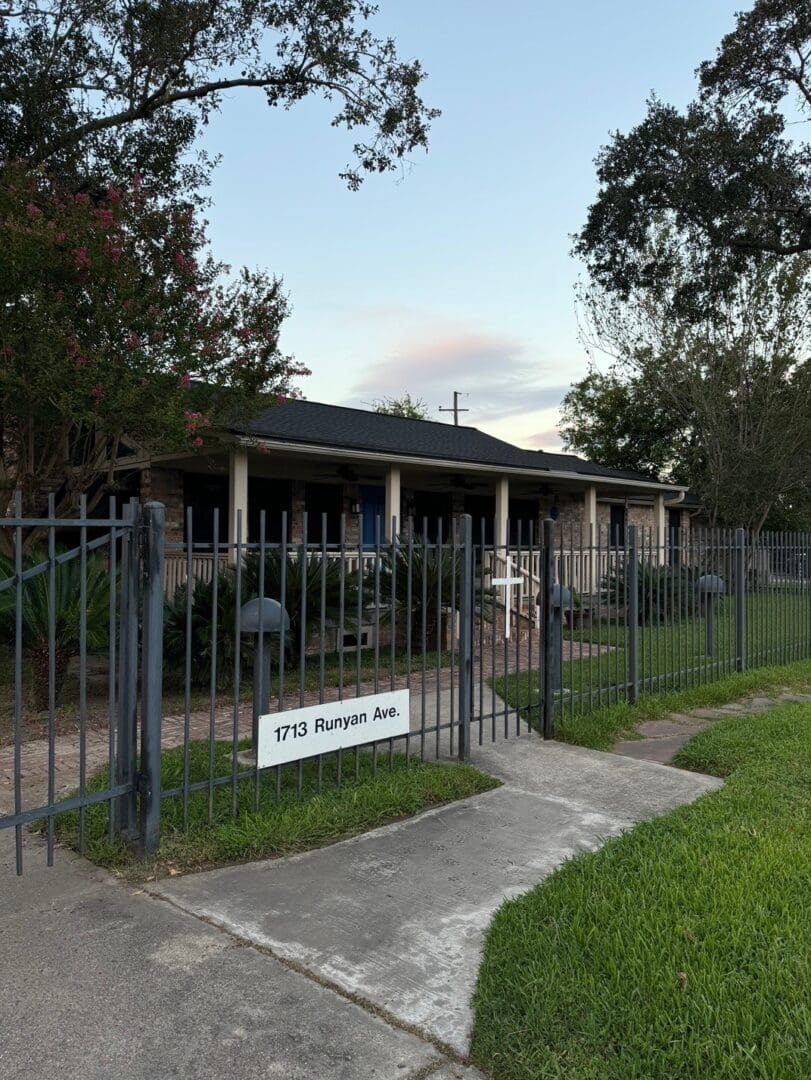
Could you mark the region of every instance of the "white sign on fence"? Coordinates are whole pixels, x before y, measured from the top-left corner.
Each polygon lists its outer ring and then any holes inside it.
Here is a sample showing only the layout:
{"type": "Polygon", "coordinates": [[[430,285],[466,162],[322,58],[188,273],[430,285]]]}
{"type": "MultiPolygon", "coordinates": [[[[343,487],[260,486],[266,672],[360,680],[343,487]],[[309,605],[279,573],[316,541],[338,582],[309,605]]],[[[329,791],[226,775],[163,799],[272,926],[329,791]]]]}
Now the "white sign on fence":
{"type": "Polygon", "coordinates": [[[404,689],[335,702],[321,704],[284,712],[259,716],[258,768],[264,768],[320,754],[408,734],[410,723],[409,690],[404,689]]]}

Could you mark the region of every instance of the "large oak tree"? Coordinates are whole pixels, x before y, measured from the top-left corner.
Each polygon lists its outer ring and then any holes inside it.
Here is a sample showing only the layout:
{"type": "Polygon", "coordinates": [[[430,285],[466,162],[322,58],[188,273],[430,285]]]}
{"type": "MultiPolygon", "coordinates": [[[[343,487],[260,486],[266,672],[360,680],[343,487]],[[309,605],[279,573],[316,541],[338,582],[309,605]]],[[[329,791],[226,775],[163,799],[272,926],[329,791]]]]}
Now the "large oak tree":
{"type": "Polygon", "coordinates": [[[739,15],[734,29],[721,41],[716,57],[700,66],[697,98],[683,111],[652,97],[644,121],[628,133],[616,133],[597,158],[598,195],[575,242],[576,251],[584,258],[594,281],[625,296],[634,288],[665,285],[678,267],[685,245],[704,254],[703,271],[684,283],[681,307],[701,313],[755,261],[766,256],[785,258],[811,250],[811,144],[802,135],[811,110],[811,2],[807,0],[757,0],[750,10],[739,15]],[[664,225],[672,228],[670,245],[651,246],[651,232],[664,225]]]}

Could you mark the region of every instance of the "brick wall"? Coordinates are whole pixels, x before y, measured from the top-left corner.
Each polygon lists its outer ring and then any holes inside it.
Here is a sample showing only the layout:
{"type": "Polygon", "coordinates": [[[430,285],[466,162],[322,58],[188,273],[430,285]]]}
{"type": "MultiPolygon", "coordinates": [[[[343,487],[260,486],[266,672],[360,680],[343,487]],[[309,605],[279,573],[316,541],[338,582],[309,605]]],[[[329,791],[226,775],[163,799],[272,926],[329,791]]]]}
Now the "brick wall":
{"type": "Polygon", "coordinates": [[[184,528],[184,474],[180,470],[158,467],[152,467],[142,471],[140,475],[140,498],[142,502],[156,501],[164,504],[166,516],[166,541],[173,543],[183,542],[184,528]]]}

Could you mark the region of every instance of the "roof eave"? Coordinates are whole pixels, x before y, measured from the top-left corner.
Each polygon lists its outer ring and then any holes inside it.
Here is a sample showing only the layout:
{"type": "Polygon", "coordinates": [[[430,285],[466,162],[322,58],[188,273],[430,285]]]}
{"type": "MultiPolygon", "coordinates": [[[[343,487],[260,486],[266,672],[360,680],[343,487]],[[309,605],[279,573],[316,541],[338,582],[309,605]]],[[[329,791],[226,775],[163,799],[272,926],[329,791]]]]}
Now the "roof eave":
{"type": "Polygon", "coordinates": [[[352,448],[342,448],[317,444],[293,442],[283,439],[274,439],[266,436],[234,435],[234,441],[244,446],[264,446],[283,449],[291,452],[352,459],[356,461],[387,461],[405,465],[410,465],[454,471],[465,470],[495,474],[566,480],[579,479],[586,483],[597,485],[614,486],[620,485],[647,490],[670,492],[686,491],[686,486],[656,481],[638,480],[572,471],[543,468],[530,468],[437,458],[383,451],[374,451],[352,448]]]}

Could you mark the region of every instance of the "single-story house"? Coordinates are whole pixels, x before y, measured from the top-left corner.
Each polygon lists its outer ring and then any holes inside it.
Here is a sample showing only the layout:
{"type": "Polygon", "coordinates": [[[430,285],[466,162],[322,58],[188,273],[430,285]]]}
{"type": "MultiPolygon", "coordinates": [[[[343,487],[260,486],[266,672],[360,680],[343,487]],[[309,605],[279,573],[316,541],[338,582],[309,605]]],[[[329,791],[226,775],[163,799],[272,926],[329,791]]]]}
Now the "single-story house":
{"type": "Polygon", "coordinates": [[[303,400],[290,400],[267,410],[243,428],[214,437],[198,452],[159,455],[122,462],[121,470],[129,473],[130,491],[165,504],[170,559],[184,559],[174,546],[183,544],[186,510],[192,508],[195,547],[212,541],[213,508],[220,508],[221,538],[234,544],[238,512],[242,523],[242,541],[257,542],[261,509],[266,511],[266,539],[272,543],[281,540],[282,511],[287,511],[288,542],[320,543],[325,520],[327,544],[338,544],[341,515],[346,515],[345,543],[359,548],[412,527],[420,535],[426,520],[430,535],[448,535],[454,519],[466,512],[474,517],[474,535],[500,547],[527,542],[530,521],[535,531],[548,515],[567,525],[597,528],[614,543],[622,545],[628,523],[657,528],[661,537],[688,524],[684,489],[631,471],[610,469],[569,454],[523,449],[471,427],[395,416],[303,400]]]}

